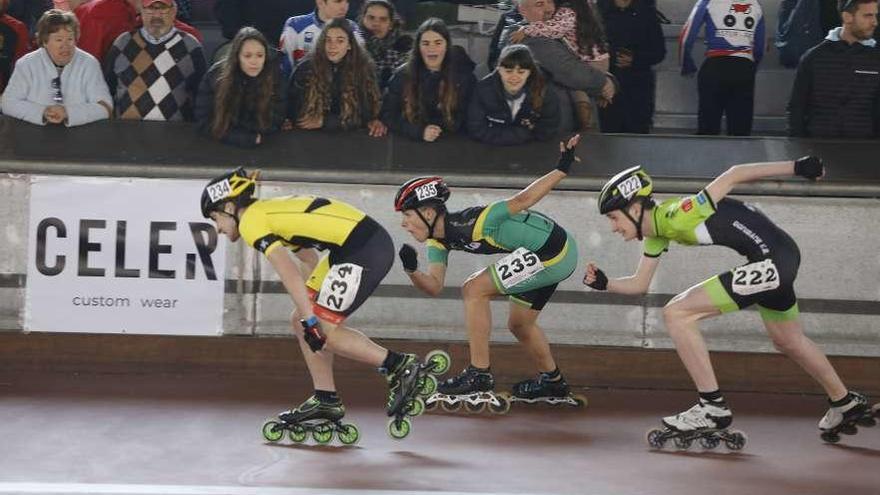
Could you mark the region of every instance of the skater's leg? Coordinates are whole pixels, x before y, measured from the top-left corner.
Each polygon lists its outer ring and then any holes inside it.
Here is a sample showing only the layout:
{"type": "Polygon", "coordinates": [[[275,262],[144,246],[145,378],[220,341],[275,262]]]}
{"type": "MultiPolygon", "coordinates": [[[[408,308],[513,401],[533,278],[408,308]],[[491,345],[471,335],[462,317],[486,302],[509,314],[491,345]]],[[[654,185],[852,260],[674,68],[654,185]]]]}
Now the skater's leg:
{"type": "Polygon", "coordinates": [[[468,333],[469,341],[471,364],[478,368],[485,369],[490,367],[489,338],[491,331],[491,314],[490,301],[498,292],[487,270],[483,269],[469,277],[462,286],[462,295],[464,304],[465,322],[468,333]]]}
{"type": "Polygon", "coordinates": [[[294,312],[291,317],[291,327],[293,328],[300,346],[303,357],[312,379],[315,390],[336,391],[336,388],[333,373],[333,352],[322,352],[316,353],[311,350],[303,337],[303,332],[298,312],[294,312]]]}
{"type": "Polygon", "coordinates": [[[325,350],[353,360],[365,363],[378,368],[382,365],[389,351],[376,343],[360,331],[341,324],[336,325],[321,319],[321,324],[327,338],[325,350]]]}
{"type": "Polygon", "coordinates": [[[815,380],[820,384],[832,401],[840,400],[847,395],[847,389],[825,355],[812,340],[804,334],[802,325],[799,319],[787,321],[770,321],[765,319],[764,324],[776,349],[785,354],[799,365],[815,380]]]}
{"type": "Polygon", "coordinates": [[[556,364],[551,352],[549,344],[544,333],[536,322],[541,312],[515,302],[511,302],[508,323],[509,330],[526,349],[536,366],[539,372],[553,372],[556,368],[556,364]]]}
{"type": "Polygon", "coordinates": [[[664,307],[663,314],[667,330],[675,343],[677,353],[696,386],[699,392],[710,392],[718,390],[718,385],[705,342],[698,328],[697,322],[702,319],[720,314],[719,310],[704,287],[697,285],[676,296],[664,307]]]}

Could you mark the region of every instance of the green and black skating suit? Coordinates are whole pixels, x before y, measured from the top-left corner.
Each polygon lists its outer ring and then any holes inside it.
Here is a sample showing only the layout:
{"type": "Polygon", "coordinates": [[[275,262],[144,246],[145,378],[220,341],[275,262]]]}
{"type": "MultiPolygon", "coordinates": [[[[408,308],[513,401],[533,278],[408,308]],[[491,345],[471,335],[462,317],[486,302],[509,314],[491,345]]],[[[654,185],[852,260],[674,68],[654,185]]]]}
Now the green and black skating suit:
{"type": "Polygon", "coordinates": [[[577,266],[577,247],[573,238],[560,226],[548,217],[538,212],[527,210],[511,215],[505,200],[487,205],[469,208],[461,211],[446,213],[444,227],[445,237],[441,239],[428,239],[427,254],[429,263],[447,264],[449,251],[457,250],[478,254],[512,253],[487,268],[499,293],[509,295],[511,300],[537,310],[541,310],[554,292],[559,282],[568,278],[577,266]]]}
{"type": "Polygon", "coordinates": [[[664,201],[652,210],[655,235],[644,240],[644,255],[656,258],[668,249],[671,240],[684,245],[718,245],[732,248],[747,258],[749,262],[701,283],[720,312],[731,312],[757,303],[763,319],[770,321],[785,321],[795,319],[798,314],[797,301],[793,286],[800,263],[800,252],[794,240],[755,207],[732,198],[725,197],[716,205],[705,190],[695,195],[664,201]]]}

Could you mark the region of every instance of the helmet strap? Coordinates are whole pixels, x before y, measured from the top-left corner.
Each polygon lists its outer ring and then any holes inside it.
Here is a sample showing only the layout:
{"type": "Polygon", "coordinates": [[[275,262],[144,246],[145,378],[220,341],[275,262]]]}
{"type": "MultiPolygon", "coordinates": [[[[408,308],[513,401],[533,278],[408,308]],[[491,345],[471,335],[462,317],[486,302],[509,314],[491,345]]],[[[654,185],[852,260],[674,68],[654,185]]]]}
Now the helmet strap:
{"type": "MultiPolygon", "coordinates": [[[[428,229],[428,238],[433,238],[434,232],[434,228],[436,224],[439,214],[435,215],[433,221],[429,223],[425,217],[422,214],[419,208],[415,208],[415,211],[418,216],[424,223],[428,229]]],[[[436,209],[435,212],[436,214],[436,209]]]]}
{"type": "Polygon", "coordinates": [[[638,202],[641,206],[639,216],[637,220],[631,216],[628,210],[629,206],[621,210],[626,217],[633,223],[636,228],[636,231],[638,240],[643,240],[643,235],[642,222],[644,217],[645,211],[645,205],[643,201],[639,200],[638,202]]]}

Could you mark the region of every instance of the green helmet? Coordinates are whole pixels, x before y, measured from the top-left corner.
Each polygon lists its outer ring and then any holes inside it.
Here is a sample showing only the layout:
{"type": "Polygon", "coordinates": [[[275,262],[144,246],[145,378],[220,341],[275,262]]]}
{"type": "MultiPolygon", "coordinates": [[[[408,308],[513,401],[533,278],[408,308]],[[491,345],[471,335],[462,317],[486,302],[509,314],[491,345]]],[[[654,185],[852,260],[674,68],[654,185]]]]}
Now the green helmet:
{"type": "Polygon", "coordinates": [[[626,209],[636,198],[646,198],[650,199],[653,191],[653,182],[650,176],[639,165],[620,172],[607,182],[600,193],[598,203],[600,214],[604,215],[612,211],[626,209]]]}

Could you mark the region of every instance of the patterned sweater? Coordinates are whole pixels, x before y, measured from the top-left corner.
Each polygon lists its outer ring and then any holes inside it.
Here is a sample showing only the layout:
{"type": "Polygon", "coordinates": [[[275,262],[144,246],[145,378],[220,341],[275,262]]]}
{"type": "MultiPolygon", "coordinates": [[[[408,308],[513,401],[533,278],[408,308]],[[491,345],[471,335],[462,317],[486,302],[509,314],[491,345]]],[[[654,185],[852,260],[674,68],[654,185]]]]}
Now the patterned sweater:
{"type": "Polygon", "coordinates": [[[530,23],[523,27],[525,34],[531,37],[541,37],[557,39],[562,39],[569,50],[576,54],[585,62],[608,60],[610,56],[607,52],[602,52],[595,45],[591,53],[586,53],[586,47],[580,47],[577,36],[577,16],[573,9],[566,7],[559,7],[550,20],[530,23]]]}
{"type": "Polygon", "coordinates": [[[115,40],[105,60],[104,74],[114,99],[117,117],[124,119],[169,121],[194,120],[193,109],[195,96],[207,65],[201,44],[192,36],[182,31],[174,29],[158,43],[151,43],[146,40],[141,29],[124,33],[115,40]]]}

